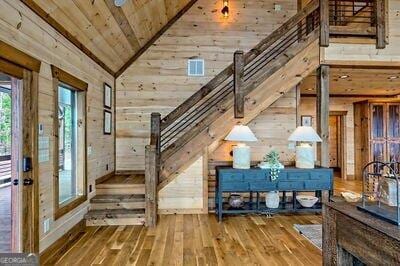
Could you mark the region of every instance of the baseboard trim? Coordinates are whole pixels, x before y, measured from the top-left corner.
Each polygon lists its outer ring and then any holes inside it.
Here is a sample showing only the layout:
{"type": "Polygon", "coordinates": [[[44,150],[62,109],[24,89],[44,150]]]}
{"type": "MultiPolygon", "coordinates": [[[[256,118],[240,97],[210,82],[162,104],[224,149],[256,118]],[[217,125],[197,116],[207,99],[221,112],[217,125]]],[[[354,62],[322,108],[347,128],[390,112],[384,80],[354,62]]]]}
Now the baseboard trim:
{"type": "Polygon", "coordinates": [[[115,175],[115,172],[111,172],[103,176],[96,179],[95,182],[96,185],[102,183],[115,175]]]}
{"type": "Polygon", "coordinates": [[[74,226],[62,236],[58,239],[46,249],[40,253],[40,265],[54,265],[57,260],[70,248],[75,244],[84,233],[86,227],[85,222],[86,221],[82,220],[74,226]]]}
{"type": "Polygon", "coordinates": [[[202,208],[198,208],[200,209],[158,209],[158,214],[204,214],[204,212],[202,208]]]}

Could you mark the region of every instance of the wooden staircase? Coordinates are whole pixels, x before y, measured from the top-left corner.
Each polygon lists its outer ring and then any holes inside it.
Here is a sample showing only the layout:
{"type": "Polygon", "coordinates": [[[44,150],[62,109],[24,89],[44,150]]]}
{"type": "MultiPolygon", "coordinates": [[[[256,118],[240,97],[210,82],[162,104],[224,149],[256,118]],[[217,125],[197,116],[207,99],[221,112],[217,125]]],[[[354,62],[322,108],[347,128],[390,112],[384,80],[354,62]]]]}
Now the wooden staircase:
{"type": "Polygon", "coordinates": [[[87,226],[120,225],[145,225],[145,194],[144,173],[139,174],[125,175],[116,175],[99,184],[96,184],[96,196],[90,200],[91,204],[90,210],[85,217],[87,226]]]}
{"type": "MultiPolygon", "coordinates": [[[[320,48],[328,46],[330,38],[330,19],[332,15],[331,0],[313,0],[305,7],[248,52],[236,51],[233,57],[233,63],[226,68],[179,106],[166,116],[161,118],[160,113],[151,113],[151,125],[150,144],[146,146],[146,169],[145,173],[146,187],[146,222],[150,227],[157,224],[157,192],[164,187],[201,156],[206,147],[210,153],[216,149],[235,124],[246,124],[256,117],[264,110],[313,72],[320,67],[320,48]]],[[[382,7],[373,14],[376,21],[376,31],[377,47],[384,47],[384,31],[382,25],[382,7]]],[[[353,16],[359,16],[359,12],[352,12],[353,16]]],[[[383,0],[374,0],[380,2],[383,0]]]]}

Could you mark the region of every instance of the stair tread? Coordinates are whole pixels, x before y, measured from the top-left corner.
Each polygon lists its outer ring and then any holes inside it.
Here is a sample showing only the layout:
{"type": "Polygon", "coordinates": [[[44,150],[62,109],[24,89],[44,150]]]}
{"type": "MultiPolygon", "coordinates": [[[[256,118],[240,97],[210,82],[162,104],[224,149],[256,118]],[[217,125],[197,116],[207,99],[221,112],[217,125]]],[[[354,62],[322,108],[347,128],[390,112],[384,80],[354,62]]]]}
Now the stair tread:
{"type": "Polygon", "coordinates": [[[144,194],[135,194],[131,195],[97,195],[90,200],[92,204],[93,203],[113,203],[132,202],[144,202],[145,198],[144,194]]]}
{"type": "Polygon", "coordinates": [[[126,218],[139,218],[144,217],[145,213],[144,209],[113,209],[109,210],[90,210],[85,216],[86,219],[107,219],[126,218]]]}
{"type": "Polygon", "coordinates": [[[145,177],[144,174],[139,173],[137,174],[117,174],[109,178],[103,182],[101,183],[96,185],[96,187],[100,186],[109,185],[144,185],[145,181],[144,182],[145,177]]]}

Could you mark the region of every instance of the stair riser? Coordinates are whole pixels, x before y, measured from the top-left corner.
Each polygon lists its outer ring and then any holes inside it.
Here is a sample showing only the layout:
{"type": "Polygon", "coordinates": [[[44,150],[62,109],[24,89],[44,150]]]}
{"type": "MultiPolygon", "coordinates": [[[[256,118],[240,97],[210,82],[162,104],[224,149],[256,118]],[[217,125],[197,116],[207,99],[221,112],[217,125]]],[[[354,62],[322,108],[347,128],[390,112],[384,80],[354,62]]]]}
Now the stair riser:
{"type": "Polygon", "coordinates": [[[141,194],[145,194],[145,188],[143,187],[140,187],[136,188],[100,188],[96,189],[96,194],[99,195],[124,195],[141,194]]]}
{"type": "Polygon", "coordinates": [[[121,209],[144,209],[145,207],[145,202],[126,202],[124,203],[91,203],[91,209],[94,210],[102,210],[121,209]]]}
{"type": "Polygon", "coordinates": [[[144,225],[145,223],[145,218],[106,218],[104,219],[87,219],[86,222],[86,226],[101,226],[120,225],[144,225]]]}

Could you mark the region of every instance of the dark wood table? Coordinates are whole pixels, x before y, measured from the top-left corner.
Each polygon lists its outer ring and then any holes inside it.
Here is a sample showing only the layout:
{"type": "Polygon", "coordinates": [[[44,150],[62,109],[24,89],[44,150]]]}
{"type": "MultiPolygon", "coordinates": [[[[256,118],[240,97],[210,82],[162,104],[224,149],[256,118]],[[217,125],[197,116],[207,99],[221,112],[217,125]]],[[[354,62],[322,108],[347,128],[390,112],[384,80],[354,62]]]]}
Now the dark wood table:
{"type": "Polygon", "coordinates": [[[357,209],[356,205],[343,202],[333,203],[335,202],[323,203],[323,265],[360,265],[364,264],[369,265],[400,265],[400,228],[397,226],[382,220],[357,209]]]}

